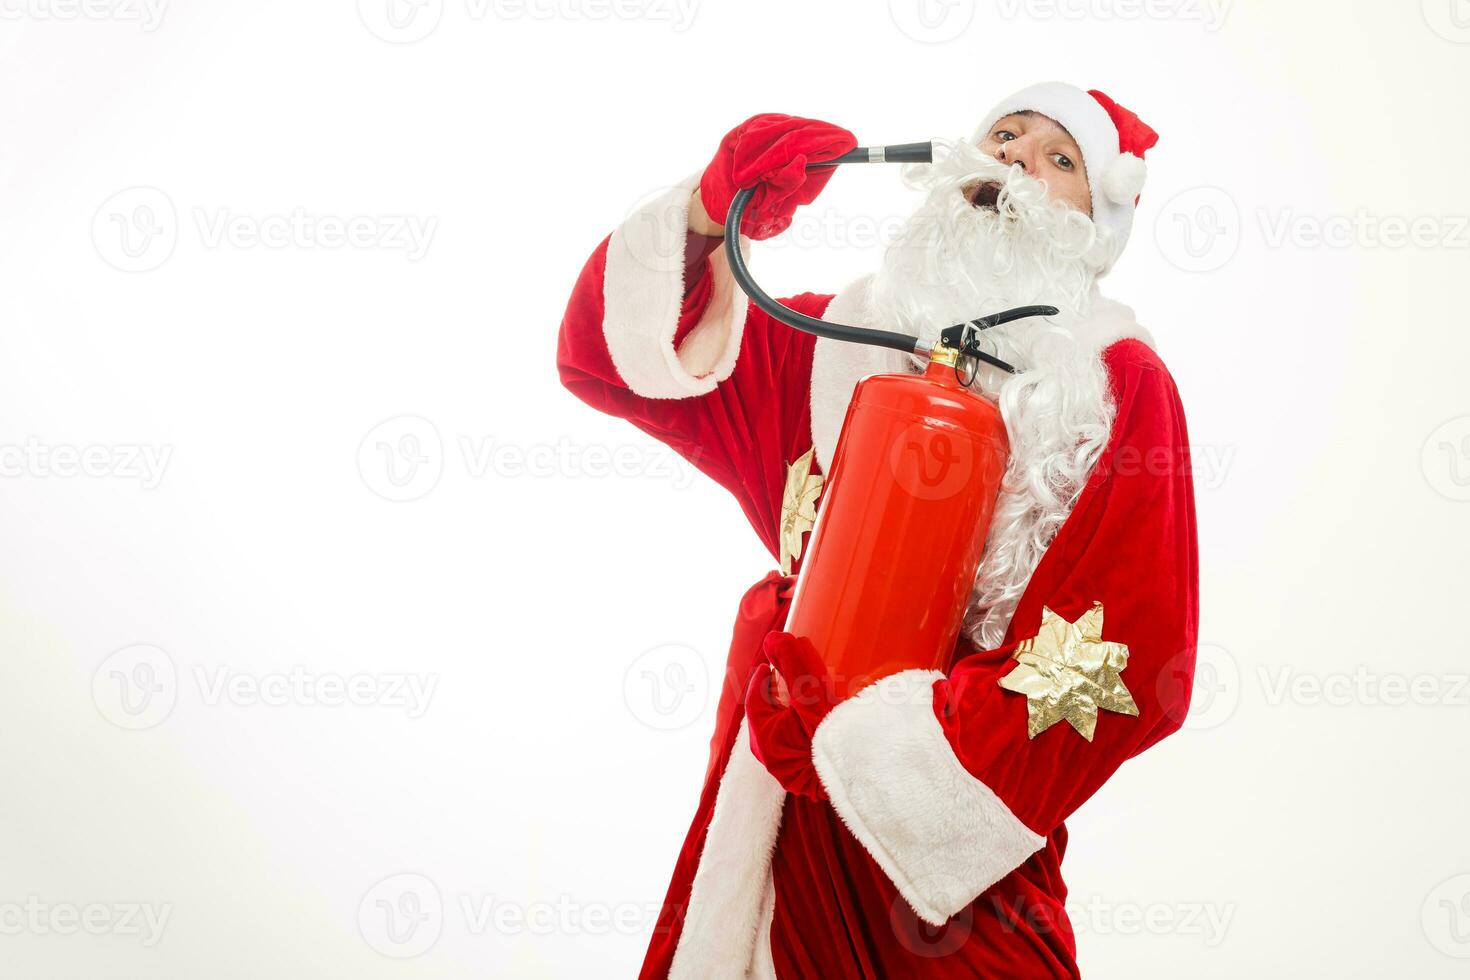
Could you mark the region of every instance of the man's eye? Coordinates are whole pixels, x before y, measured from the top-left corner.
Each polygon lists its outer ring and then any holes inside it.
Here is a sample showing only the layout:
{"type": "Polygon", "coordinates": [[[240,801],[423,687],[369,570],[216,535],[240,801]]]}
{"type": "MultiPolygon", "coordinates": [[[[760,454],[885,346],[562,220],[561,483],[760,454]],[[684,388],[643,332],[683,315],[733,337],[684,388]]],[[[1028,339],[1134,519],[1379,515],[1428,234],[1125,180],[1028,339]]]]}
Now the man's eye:
{"type": "Polygon", "coordinates": [[[1001,142],[1007,142],[1016,139],[1016,135],[1009,131],[1001,130],[995,134],[996,139],[1001,142]]]}
{"type": "Polygon", "coordinates": [[[1074,166],[1072,161],[1064,154],[1059,153],[1054,155],[1054,161],[1062,170],[1072,170],[1074,166]]]}

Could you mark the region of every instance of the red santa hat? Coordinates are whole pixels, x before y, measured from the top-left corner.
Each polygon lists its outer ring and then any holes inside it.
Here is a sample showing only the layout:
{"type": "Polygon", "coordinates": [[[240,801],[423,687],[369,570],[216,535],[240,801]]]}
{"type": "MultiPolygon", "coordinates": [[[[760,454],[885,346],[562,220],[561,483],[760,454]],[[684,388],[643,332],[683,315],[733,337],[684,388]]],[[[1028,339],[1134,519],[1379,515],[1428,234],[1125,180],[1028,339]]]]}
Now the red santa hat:
{"type": "Polygon", "coordinates": [[[1023,89],[998,103],[978,126],[972,142],[980,143],[999,119],[1018,112],[1034,111],[1051,118],[1068,130],[1081,150],[1090,188],[1093,221],[1112,235],[1113,245],[1106,266],[1110,267],[1122,251],[1131,230],[1135,208],[1146,178],[1145,152],[1156,144],[1159,135],[1135,114],[1098,90],[1085,91],[1066,82],[1043,82],[1023,89]]]}

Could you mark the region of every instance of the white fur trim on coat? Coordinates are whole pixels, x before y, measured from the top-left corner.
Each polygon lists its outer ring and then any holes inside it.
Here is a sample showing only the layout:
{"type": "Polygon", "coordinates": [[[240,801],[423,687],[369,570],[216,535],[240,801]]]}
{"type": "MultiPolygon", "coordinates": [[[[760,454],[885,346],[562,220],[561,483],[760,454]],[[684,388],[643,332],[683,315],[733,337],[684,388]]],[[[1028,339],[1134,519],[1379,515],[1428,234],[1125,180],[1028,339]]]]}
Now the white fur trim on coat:
{"type": "Polygon", "coordinates": [[[756,944],[771,922],[765,901],[771,873],[771,863],[786,794],[782,786],[751,753],[746,724],[742,719],[727,767],[722,775],[711,820],[692,885],[684,923],[668,976],[670,980],[743,980],[760,965],[756,944]]]}
{"type": "MultiPolygon", "coordinates": [[[[738,354],[748,305],[731,278],[723,248],[709,257],[714,290],[705,313],[676,350],[674,340],[683,303],[685,247],[690,199],[699,182],[699,175],[693,175],[638,208],[613,232],[607,247],[604,286],[604,337],[614,366],[630,391],[648,398],[682,398],[705,394],[731,375],[738,354]]],[[[742,237],[741,246],[748,256],[749,242],[742,237]]]]}
{"type": "MultiPolygon", "coordinates": [[[[841,428],[858,381],[870,375],[884,373],[921,373],[924,367],[919,358],[894,350],[821,338],[814,344],[811,380],[811,430],[816,459],[823,473],[830,474],[841,428]]],[[[1085,348],[1100,351],[1121,340],[1138,339],[1151,348],[1155,347],[1151,333],[1139,324],[1132,308],[1096,294],[1089,319],[1069,328],[1085,348]]],[[[871,275],[854,280],[835,295],[822,317],[825,321],[863,326],[885,326],[871,323],[866,303],[871,275]]]]}
{"type": "Polygon", "coordinates": [[[1030,830],[989,787],[968,772],[955,755],[934,713],[932,685],[945,675],[936,671],[908,670],[879,681],[834,708],[815,731],[812,756],[819,777],[839,817],[889,877],[920,918],[936,926],[947,921],[1044,845],[1046,839],[1030,830]]]}

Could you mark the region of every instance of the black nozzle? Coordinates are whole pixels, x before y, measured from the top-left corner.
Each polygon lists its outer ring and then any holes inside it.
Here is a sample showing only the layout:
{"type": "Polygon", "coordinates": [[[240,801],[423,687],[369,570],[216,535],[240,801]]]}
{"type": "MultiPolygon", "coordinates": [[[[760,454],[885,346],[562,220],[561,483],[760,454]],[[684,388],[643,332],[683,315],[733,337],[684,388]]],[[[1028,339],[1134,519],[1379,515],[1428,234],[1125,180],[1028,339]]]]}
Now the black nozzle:
{"type": "Polygon", "coordinates": [[[932,162],[933,154],[933,145],[931,141],[868,147],[858,147],[847,153],[830,160],[809,164],[807,169],[812,169],[852,163],[909,163],[914,162],[925,163],[932,162]]]}

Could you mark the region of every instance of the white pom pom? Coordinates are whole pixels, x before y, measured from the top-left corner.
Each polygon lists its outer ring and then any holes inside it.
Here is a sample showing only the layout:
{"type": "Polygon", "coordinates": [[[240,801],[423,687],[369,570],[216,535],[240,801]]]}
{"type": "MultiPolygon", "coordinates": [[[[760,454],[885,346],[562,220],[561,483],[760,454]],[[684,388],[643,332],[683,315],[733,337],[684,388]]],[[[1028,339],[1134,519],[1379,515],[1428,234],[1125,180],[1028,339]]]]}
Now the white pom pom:
{"type": "Polygon", "coordinates": [[[1108,164],[1103,173],[1101,187],[1106,198],[1116,204],[1131,204],[1140,194],[1145,183],[1147,168],[1144,160],[1133,154],[1123,153],[1108,164]]]}

